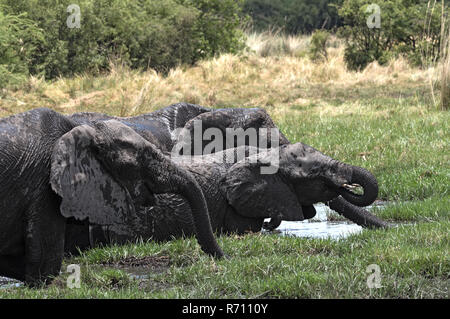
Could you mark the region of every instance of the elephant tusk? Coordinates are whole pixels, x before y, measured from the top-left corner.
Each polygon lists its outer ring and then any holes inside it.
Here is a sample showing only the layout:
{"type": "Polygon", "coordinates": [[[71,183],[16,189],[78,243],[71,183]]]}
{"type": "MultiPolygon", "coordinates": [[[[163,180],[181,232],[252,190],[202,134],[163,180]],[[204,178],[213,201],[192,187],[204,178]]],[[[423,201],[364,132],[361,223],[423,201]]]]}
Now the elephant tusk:
{"type": "Polygon", "coordinates": [[[357,184],[350,184],[352,185],[347,184],[343,184],[342,187],[349,190],[354,190],[354,189],[362,187],[361,185],[357,184]]]}

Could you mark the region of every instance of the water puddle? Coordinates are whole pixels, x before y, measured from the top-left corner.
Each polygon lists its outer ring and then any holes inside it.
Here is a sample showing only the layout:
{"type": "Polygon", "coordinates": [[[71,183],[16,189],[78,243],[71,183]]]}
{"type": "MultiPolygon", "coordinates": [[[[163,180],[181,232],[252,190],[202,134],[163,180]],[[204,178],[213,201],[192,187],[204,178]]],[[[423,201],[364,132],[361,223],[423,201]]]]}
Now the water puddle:
{"type": "MultiPolygon", "coordinates": [[[[280,225],[274,232],[284,235],[311,238],[327,238],[336,239],[336,240],[348,237],[350,235],[360,233],[363,228],[358,225],[346,220],[339,220],[343,218],[324,204],[314,204],[317,213],[315,217],[311,219],[303,221],[283,221],[280,225]]],[[[387,204],[384,202],[377,202],[373,205],[365,208],[370,211],[375,207],[381,209],[387,204]]],[[[271,219],[267,219],[268,222],[271,219]]]]}
{"type": "Polygon", "coordinates": [[[5,277],[1,277],[0,275],[0,289],[4,289],[15,288],[23,286],[23,283],[19,281],[5,277]]]}

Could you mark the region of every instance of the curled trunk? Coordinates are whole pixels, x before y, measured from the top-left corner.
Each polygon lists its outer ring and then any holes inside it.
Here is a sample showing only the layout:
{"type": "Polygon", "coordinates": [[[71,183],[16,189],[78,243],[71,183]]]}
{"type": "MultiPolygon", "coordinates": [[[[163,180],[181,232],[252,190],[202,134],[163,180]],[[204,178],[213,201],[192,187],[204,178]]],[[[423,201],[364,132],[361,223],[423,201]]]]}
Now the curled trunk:
{"type": "Polygon", "coordinates": [[[339,191],[340,195],[344,198],[350,203],[357,206],[362,207],[368,206],[373,203],[376,199],[378,195],[378,184],[376,179],[370,172],[365,169],[360,167],[352,166],[352,174],[350,182],[352,184],[359,184],[363,188],[364,192],[362,195],[354,193],[351,191],[342,187],[341,187],[339,191]]]}

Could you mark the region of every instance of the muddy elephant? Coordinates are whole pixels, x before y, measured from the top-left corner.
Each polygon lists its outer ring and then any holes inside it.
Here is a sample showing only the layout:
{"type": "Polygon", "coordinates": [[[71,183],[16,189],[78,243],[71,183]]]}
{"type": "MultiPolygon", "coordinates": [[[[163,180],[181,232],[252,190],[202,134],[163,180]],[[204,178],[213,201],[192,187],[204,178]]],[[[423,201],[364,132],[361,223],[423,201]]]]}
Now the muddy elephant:
{"type": "Polygon", "coordinates": [[[188,201],[198,241],[204,251],[212,256],[221,257],[223,253],[217,244],[211,227],[207,205],[200,187],[193,176],[162,153],[159,149],[128,126],[116,121],[112,123],[100,121],[84,124],[48,109],[37,109],[6,118],[0,119],[0,275],[22,280],[31,285],[43,281],[59,273],[64,251],[66,233],[65,229],[70,220],[88,220],[94,224],[106,225],[123,223],[127,225],[133,222],[136,204],[132,199],[138,195],[170,193],[179,194],[188,201]]]}
{"type": "MultiPolygon", "coordinates": [[[[260,232],[266,218],[294,221],[300,221],[314,217],[316,213],[313,203],[333,201],[347,191],[343,185],[349,185],[355,174],[355,170],[369,176],[367,171],[335,160],[302,143],[281,145],[273,154],[274,149],[261,149],[245,146],[230,149],[212,154],[189,157],[185,156],[176,161],[179,166],[193,175],[203,191],[208,207],[212,227],[215,232],[226,234],[235,233],[260,232]],[[274,153],[277,158],[277,172],[263,175],[260,168],[268,166],[273,159],[274,153]],[[245,154],[244,159],[239,159],[240,148],[245,154]]],[[[135,203],[142,203],[136,209],[136,214],[130,221],[137,222],[139,229],[132,225],[110,225],[106,227],[98,227],[95,232],[90,233],[91,239],[97,244],[123,243],[138,236],[145,239],[166,240],[176,237],[189,236],[195,233],[188,203],[181,195],[168,193],[156,195],[149,200],[149,194],[140,193],[133,199],[135,203]]],[[[375,223],[385,223],[373,216],[375,223]]]]}
{"type": "MultiPolygon", "coordinates": [[[[301,220],[315,217],[314,203],[324,202],[339,213],[364,227],[386,227],[387,224],[359,206],[368,206],[376,199],[378,192],[377,182],[374,176],[365,169],[344,164],[332,165],[326,170],[327,164],[332,160],[316,150],[304,145],[313,154],[303,158],[305,171],[312,158],[322,157],[322,178],[306,179],[302,182],[284,183],[284,187],[278,187],[274,176],[261,178],[257,182],[255,177],[248,176],[247,185],[260,185],[265,181],[272,181],[260,189],[249,187],[247,193],[252,194],[251,199],[242,197],[238,200],[221,196],[226,191],[219,187],[226,175],[218,163],[214,162],[217,167],[213,168],[210,156],[195,157],[195,166],[189,166],[190,160],[182,162],[186,170],[191,171],[202,188],[208,204],[211,222],[214,231],[227,233],[232,232],[260,231],[262,226],[269,230],[276,228],[283,220],[301,220]],[[285,202],[295,203],[288,209],[266,208],[264,202],[273,200],[279,204],[285,202]],[[331,184],[332,170],[340,166],[341,184],[337,187],[337,181],[331,184]],[[279,193],[279,189],[283,189],[287,193],[300,198],[296,201],[283,200],[279,193]],[[363,187],[364,195],[352,193],[355,183],[363,187]],[[259,215],[252,215],[252,207],[259,207],[259,215]],[[262,217],[271,217],[271,221],[263,224],[262,217]],[[244,201],[251,204],[247,204],[249,209],[244,209],[244,201]],[[296,187],[294,192],[286,191],[296,187]]],[[[245,109],[209,109],[196,105],[179,103],[152,113],[132,118],[118,118],[95,113],[78,113],[70,117],[80,123],[89,123],[95,120],[100,121],[115,119],[130,127],[145,138],[151,141],[165,152],[169,152],[180,139],[175,130],[184,127],[191,142],[195,137],[195,122],[202,122],[201,134],[209,128],[217,128],[225,134],[227,128],[254,129],[277,129],[269,115],[262,109],[255,108],[245,109]]],[[[146,212],[142,225],[149,225],[142,237],[163,240],[178,236],[191,234],[193,228],[189,215],[184,212],[189,209],[183,199],[175,194],[159,194],[154,197],[151,206],[141,210],[146,212]]],[[[121,241],[120,236],[110,227],[93,226],[86,223],[70,223],[67,231],[66,242],[67,250],[72,252],[81,247],[88,248],[100,243],[110,243],[113,237],[115,241],[121,241]]],[[[282,150],[291,143],[278,129],[278,138],[273,139],[269,130],[266,139],[268,149],[275,146],[270,144],[275,140],[282,150]]],[[[202,138],[200,154],[205,150],[207,140],[202,138]]],[[[313,172],[320,166],[318,159],[312,168],[313,172]]],[[[224,148],[232,147],[223,142],[224,148]]],[[[197,153],[192,147],[191,154],[197,153]]]]}
{"type": "MultiPolygon", "coordinates": [[[[301,220],[315,216],[314,203],[331,201],[331,207],[363,226],[384,227],[385,223],[354,204],[363,206],[372,202],[377,195],[376,179],[367,171],[338,162],[301,143],[291,144],[280,131],[276,138],[266,137],[269,142],[266,148],[256,150],[261,154],[255,162],[247,163],[251,156],[225,164],[217,160],[217,154],[190,156],[182,153],[176,162],[171,157],[173,148],[181,142],[177,129],[184,128],[183,141],[194,138],[195,123],[199,121],[203,124],[202,129],[215,128],[224,131],[228,128],[253,128],[259,131],[264,128],[277,128],[263,109],[227,109],[213,110],[181,102],[155,112],[135,117],[121,118],[95,113],[78,113],[67,117],[47,109],[38,109],[0,120],[0,275],[16,278],[32,284],[58,274],[64,251],[90,247],[100,243],[121,242],[141,237],[165,240],[177,236],[195,234],[202,249],[210,255],[221,257],[223,253],[215,240],[213,231],[234,232],[259,231],[266,216],[273,220],[265,226],[272,229],[283,220],[301,220]],[[265,163],[264,153],[278,148],[279,170],[274,174],[263,176],[257,173],[257,168],[265,163]],[[348,190],[355,183],[364,186],[364,195],[357,195],[348,190]]],[[[244,145],[246,154],[254,148],[244,145]]],[[[233,149],[232,144],[224,148],[233,149]]]]}

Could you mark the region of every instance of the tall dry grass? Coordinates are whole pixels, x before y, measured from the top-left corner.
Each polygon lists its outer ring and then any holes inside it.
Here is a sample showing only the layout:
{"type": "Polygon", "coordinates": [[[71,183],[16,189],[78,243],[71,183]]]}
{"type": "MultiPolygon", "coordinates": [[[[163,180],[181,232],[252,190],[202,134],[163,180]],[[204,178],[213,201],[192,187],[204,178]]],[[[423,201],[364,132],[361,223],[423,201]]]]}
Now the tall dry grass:
{"type": "MultiPolygon", "coordinates": [[[[372,63],[362,72],[347,71],[344,60],[344,46],[336,39],[331,39],[327,48],[328,61],[312,62],[306,55],[298,53],[308,50],[309,37],[288,37],[272,34],[251,34],[248,38],[248,45],[252,50],[243,55],[235,55],[225,54],[215,58],[201,61],[194,66],[181,66],[171,70],[164,75],[151,70],[143,72],[136,71],[119,64],[112,64],[110,74],[94,77],[87,75],[81,75],[71,78],[63,78],[51,83],[33,78],[28,88],[5,93],[6,98],[0,98],[0,115],[3,116],[40,106],[50,107],[66,113],[81,111],[93,111],[126,116],[147,112],[181,101],[212,107],[243,107],[247,106],[268,108],[275,112],[292,107],[296,108],[315,104],[320,105],[320,109],[336,112],[336,108],[331,101],[338,99],[344,101],[338,110],[351,112],[356,108],[371,108],[369,104],[360,103],[356,106],[352,101],[352,96],[363,95],[367,98],[375,98],[394,87],[399,91],[387,93],[394,96],[401,98],[404,88],[410,88],[408,94],[422,95],[415,92],[413,88],[425,86],[428,78],[438,79],[438,68],[423,69],[411,67],[405,59],[397,59],[382,67],[376,62],[372,63]],[[282,47],[282,53],[276,49],[269,49],[282,47]],[[372,94],[375,88],[381,88],[372,94]]],[[[418,100],[415,106],[423,108],[418,100]]]]}
{"type": "Polygon", "coordinates": [[[450,109],[450,24],[446,24],[444,18],[443,19],[442,26],[441,53],[442,68],[441,79],[441,109],[446,110],[450,109]]]}
{"type": "Polygon", "coordinates": [[[278,31],[274,31],[270,30],[262,33],[249,33],[247,36],[247,45],[250,52],[262,57],[277,56],[304,56],[308,49],[310,41],[310,36],[300,36],[286,35],[282,34],[278,31]]]}
{"type": "MultiPolygon", "coordinates": [[[[269,30],[261,33],[252,32],[247,34],[247,46],[249,52],[261,57],[280,56],[305,57],[309,51],[311,39],[311,36],[307,35],[286,35],[278,31],[269,30]]],[[[343,40],[338,38],[335,36],[331,36],[327,42],[327,48],[341,48],[344,44],[343,40]]]]}
{"type": "Polygon", "coordinates": [[[420,52],[423,66],[428,69],[434,68],[437,69],[441,69],[437,77],[430,73],[427,80],[434,103],[435,107],[445,110],[450,108],[450,75],[449,64],[450,26],[448,22],[448,18],[446,12],[445,0],[441,1],[441,17],[440,22],[441,26],[440,43],[440,47],[438,51],[432,50],[430,27],[432,20],[433,12],[439,10],[439,3],[435,0],[428,0],[426,15],[424,20],[423,31],[424,37],[428,39],[425,43],[426,45],[422,47],[420,52]],[[437,100],[435,91],[438,86],[440,90],[440,104],[437,100]]]}
{"type": "Polygon", "coordinates": [[[450,37],[447,37],[447,41],[446,50],[443,61],[442,73],[441,78],[441,107],[444,111],[450,109],[450,41],[450,37]]]}

